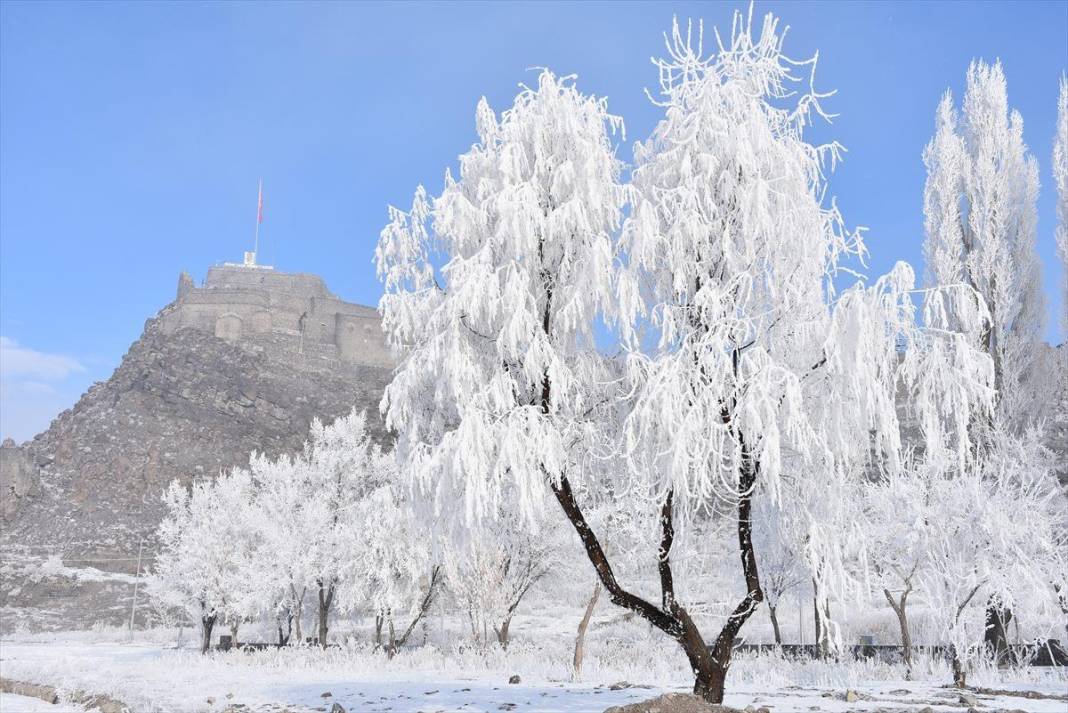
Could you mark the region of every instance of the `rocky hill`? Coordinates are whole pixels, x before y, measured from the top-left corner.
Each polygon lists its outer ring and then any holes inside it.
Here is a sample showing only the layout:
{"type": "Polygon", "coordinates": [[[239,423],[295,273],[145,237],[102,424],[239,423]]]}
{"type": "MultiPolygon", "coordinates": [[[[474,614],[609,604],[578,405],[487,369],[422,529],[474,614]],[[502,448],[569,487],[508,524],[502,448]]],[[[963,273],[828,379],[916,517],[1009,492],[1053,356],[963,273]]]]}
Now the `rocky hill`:
{"type": "Polygon", "coordinates": [[[330,420],[356,407],[372,414],[379,440],[385,440],[377,405],[392,369],[375,310],[343,302],[330,293],[316,276],[279,273],[261,267],[225,266],[212,268],[201,288],[183,274],[175,301],[146,323],[143,335],[133,344],[112,377],[91,387],[73,408],[57,416],[48,430],[20,446],[8,441],[0,449],[0,547],[0,610],[4,630],[25,622],[33,626],[70,628],[102,620],[116,624],[128,617],[138,553],[143,544],[142,567],[150,565],[155,549],[153,533],[162,516],[161,494],[171,481],[214,477],[222,470],[246,464],[251,450],[273,454],[300,449],[312,418],[330,420]]]}

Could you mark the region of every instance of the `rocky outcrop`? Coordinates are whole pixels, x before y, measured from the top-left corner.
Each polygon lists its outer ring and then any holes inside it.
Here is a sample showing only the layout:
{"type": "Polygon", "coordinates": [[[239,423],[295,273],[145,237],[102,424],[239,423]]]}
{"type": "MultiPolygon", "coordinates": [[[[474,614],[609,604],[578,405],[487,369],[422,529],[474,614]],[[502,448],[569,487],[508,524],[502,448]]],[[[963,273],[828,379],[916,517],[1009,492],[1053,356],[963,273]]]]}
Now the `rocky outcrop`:
{"type": "Polygon", "coordinates": [[[199,295],[196,314],[205,316],[204,303],[222,314],[240,312],[227,309],[226,300],[233,287],[213,295],[210,283],[199,289],[181,280],[178,300],[146,323],[143,335],[133,344],[109,380],[93,385],[74,407],[58,416],[47,431],[19,446],[6,442],[0,452],[0,487],[3,493],[1,544],[7,557],[0,575],[0,606],[9,612],[37,607],[47,611],[49,627],[83,625],[101,618],[118,623],[127,607],[122,600],[106,606],[92,598],[126,598],[126,594],[101,594],[101,588],[127,593],[130,585],[120,577],[109,583],[95,573],[81,581],[42,586],[32,567],[57,553],[62,561],[52,563],[71,579],[70,570],[122,574],[136,571],[139,546],[144,543],[143,565],[150,563],[155,547],[153,534],[163,514],[161,495],[172,479],[186,483],[246,464],[252,450],[274,455],[300,449],[313,418],[330,420],[355,408],[368,411],[377,440],[387,441],[377,407],[391,370],[383,358],[381,329],[372,309],[340,302],[316,278],[272,273],[265,287],[241,286],[241,299],[261,305],[290,305],[277,316],[286,323],[273,328],[269,309],[255,332],[215,334],[215,319],[182,323],[192,295],[199,295]],[[373,353],[362,359],[358,344],[351,343],[343,356],[331,333],[314,338],[288,327],[294,309],[336,326],[338,313],[373,326],[373,353]]]}

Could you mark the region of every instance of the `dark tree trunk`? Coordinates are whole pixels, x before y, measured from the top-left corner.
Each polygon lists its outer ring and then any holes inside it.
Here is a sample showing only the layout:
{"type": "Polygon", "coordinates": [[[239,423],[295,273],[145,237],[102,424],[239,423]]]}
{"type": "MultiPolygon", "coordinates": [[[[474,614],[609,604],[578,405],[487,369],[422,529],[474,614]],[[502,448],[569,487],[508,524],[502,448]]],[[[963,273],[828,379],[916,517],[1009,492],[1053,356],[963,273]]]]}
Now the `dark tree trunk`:
{"type": "Polygon", "coordinates": [[[328,628],[328,619],[334,596],[335,590],[333,582],[327,587],[320,583],[318,589],[318,621],[319,641],[321,648],[326,648],[327,644],[328,628]]]}
{"type": "Polygon", "coordinates": [[[813,578],[813,607],[815,627],[815,642],[817,646],[817,650],[819,658],[827,658],[830,654],[830,631],[826,624],[830,617],[829,610],[829,602],[826,598],[821,598],[819,592],[818,581],[813,578]],[[820,610],[822,604],[822,616],[820,610]]]}
{"type": "Polygon", "coordinates": [[[375,618],[375,642],[376,646],[381,646],[382,638],[382,630],[384,622],[384,615],[380,612],[375,618]]]}
{"type": "Polygon", "coordinates": [[[574,497],[569,481],[564,477],[557,482],[550,479],[550,485],[558,502],[575,529],[600,580],[613,603],[634,612],[678,642],[686,655],[695,676],[694,693],[705,700],[717,704],[722,702],[726,677],[731,661],[734,639],[742,627],[763,600],[763,593],[760,587],[755,552],[752,542],[751,508],[758,467],[749,457],[743,440],[743,454],[737,527],[741,561],[747,587],[747,594],[728,618],[711,649],[706,643],[686,609],[675,600],[672,573],[669,556],[674,535],[671,490],[667,496],[661,512],[662,537],[658,557],[663,602],[659,607],[624,589],[616,580],[609,561],[574,497]]]}
{"type": "Polygon", "coordinates": [[[213,614],[208,616],[202,616],[202,642],[201,653],[206,654],[210,648],[212,632],[216,619],[216,615],[213,614]]]}
{"type": "Polygon", "coordinates": [[[908,596],[911,590],[911,584],[909,584],[903,592],[898,600],[896,601],[888,589],[884,589],[884,595],[894,611],[898,619],[901,639],[903,650],[903,659],[906,666],[906,679],[910,681],[911,677],[912,656],[911,658],[911,638],[908,625],[906,608],[908,596]]]}
{"type": "Polygon", "coordinates": [[[986,611],[986,626],[984,636],[984,640],[987,653],[995,664],[1000,667],[1011,663],[1011,652],[1008,641],[1007,630],[1012,620],[1012,611],[1002,605],[996,597],[991,597],[988,603],[986,611]]]}
{"type": "Polygon", "coordinates": [[[776,612],[776,606],[773,606],[769,601],[768,605],[769,615],[773,628],[775,643],[778,647],[782,645],[782,638],[776,612]]]}

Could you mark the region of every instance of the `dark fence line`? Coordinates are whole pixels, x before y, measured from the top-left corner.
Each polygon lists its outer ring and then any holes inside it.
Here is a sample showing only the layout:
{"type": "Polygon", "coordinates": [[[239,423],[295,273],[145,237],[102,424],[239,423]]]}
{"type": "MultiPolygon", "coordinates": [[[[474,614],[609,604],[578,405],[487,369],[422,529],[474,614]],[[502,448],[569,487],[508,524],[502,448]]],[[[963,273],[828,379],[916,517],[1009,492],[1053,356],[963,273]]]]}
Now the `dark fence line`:
{"type": "MultiPolygon", "coordinates": [[[[1015,664],[1039,667],[1068,666],[1068,652],[1058,640],[1049,640],[1036,644],[1010,645],[1007,659],[1015,664]]],[[[736,652],[756,654],[778,652],[793,658],[820,658],[821,654],[818,646],[811,644],[755,644],[739,643],[734,646],[736,652]]],[[[897,663],[903,660],[904,647],[897,645],[865,645],[845,646],[845,653],[855,659],[876,659],[888,663],[897,663]]],[[[242,650],[266,650],[280,648],[279,643],[257,642],[240,642],[235,645],[230,636],[223,634],[215,648],[222,651],[228,651],[234,648],[242,650]]],[[[914,655],[949,658],[951,654],[950,647],[943,645],[915,645],[911,648],[914,655]]],[[[305,644],[318,646],[318,638],[308,637],[305,644]]],[[[336,643],[327,645],[331,647],[340,646],[336,643]]]]}
{"type": "MultiPolygon", "coordinates": [[[[1016,664],[1035,666],[1068,666],[1068,652],[1058,640],[1048,640],[1035,644],[1014,644],[1009,646],[1008,660],[1016,664]]],[[[742,643],[735,646],[736,651],[748,653],[766,653],[781,651],[784,655],[799,658],[820,658],[819,646],[812,644],[752,644],[742,643]]],[[[904,647],[897,645],[864,645],[845,646],[845,653],[856,659],[876,659],[889,663],[903,661],[904,647]]],[[[925,654],[932,657],[951,658],[951,649],[947,645],[915,645],[911,647],[913,654],[925,654]]]]}

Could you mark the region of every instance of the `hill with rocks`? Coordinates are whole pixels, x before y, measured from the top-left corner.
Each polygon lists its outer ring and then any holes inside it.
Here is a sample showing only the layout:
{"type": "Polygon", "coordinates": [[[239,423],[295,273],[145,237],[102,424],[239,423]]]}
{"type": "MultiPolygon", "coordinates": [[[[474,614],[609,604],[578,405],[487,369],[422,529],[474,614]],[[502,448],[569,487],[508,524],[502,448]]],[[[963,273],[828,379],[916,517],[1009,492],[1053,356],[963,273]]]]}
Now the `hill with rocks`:
{"type": "Polygon", "coordinates": [[[7,440],[0,449],[0,542],[4,555],[0,567],[0,609],[4,631],[17,626],[71,628],[101,621],[117,624],[128,619],[139,550],[142,569],[150,565],[155,548],[154,532],[163,515],[161,496],[170,482],[214,477],[226,469],[247,464],[252,450],[274,455],[301,449],[312,419],[331,420],[355,407],[368,412],[377,440],[387,441],[377,406],[393,367],[374,308],[347,303],[334,296],[317,276],[282,273],[258,266],[226,265],[211,268],[200,288],[185,273],[180,277],[177,299],[150,319],[109,380],[93,385],[71,409],[60,414],[46,431],[20,446],[7,440]]]}

